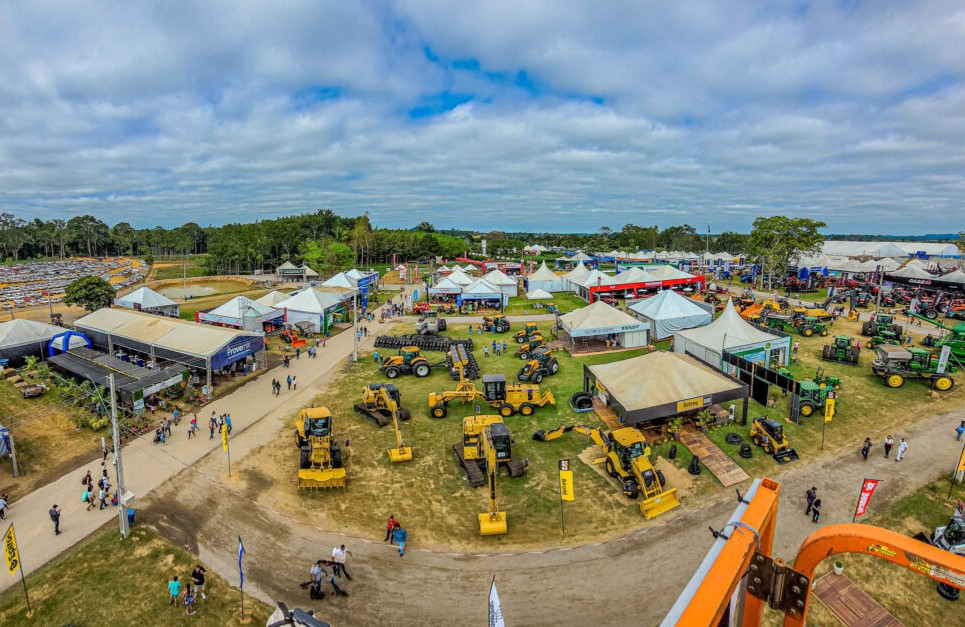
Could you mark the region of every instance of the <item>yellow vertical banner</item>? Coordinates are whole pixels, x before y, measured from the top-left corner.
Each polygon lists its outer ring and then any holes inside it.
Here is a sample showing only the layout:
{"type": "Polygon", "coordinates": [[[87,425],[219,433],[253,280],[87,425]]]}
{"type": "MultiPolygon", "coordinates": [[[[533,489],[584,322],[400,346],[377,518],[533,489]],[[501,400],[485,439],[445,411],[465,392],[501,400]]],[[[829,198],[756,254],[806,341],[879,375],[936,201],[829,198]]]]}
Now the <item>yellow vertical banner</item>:
{"type": "Polygon", "coordinates": [[[829,396],[826,400],[825,404],[824,413],[824,422],[831,422],[835,413],[835,399],[829,396]]]}
{"type": "Polygon", "coordinates": [[[3,550],[9,573],[13,575],[20,566],[19,554],[13,525],[12,523],[4,536],[3,541],[3,550]]]}
{"type": "Polygon", "coordinates": [[[559,461],[559,477],[560,497],[562,501],[574,501],[575,497],[573,481],[573,472],[570,468],[570,459],[565,459],[559,461]]]}
{"type": "Polygon", "coordinates": [[[965,471],[965,447],[964,445],[961,453],[959,461],[957,466],[956,473],[965,471]]]}
{"type": "Polygon", "coordinates": [[[223,450],[228,451],[229,446],[228,443],[228,431],[227,424],[223,423],[221,427],[221,431],[223,450]]]}

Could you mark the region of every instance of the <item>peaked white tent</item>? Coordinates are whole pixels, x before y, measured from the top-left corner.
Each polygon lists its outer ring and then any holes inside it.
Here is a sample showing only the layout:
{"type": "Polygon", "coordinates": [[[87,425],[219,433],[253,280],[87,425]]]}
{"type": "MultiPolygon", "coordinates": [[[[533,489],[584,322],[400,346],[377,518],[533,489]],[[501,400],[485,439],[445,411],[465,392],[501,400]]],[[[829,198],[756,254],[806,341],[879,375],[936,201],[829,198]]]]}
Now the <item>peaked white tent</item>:
{"type": "Polygon", "coordinates": [[[709,325],[681,331],[674,334],[674,352],[689,354],[715,367],[725,371],[732,371],[732,367],[723,363],[722,356],[724,351],[741,356],[748,360],[766,365],[770,364],[773,358],[783,365],[788,365],[791,351],[791,338],[788,334],[783,337],[769,333],[743,320],[735,309],[732,301],[728,301],[724,311],[718,319],[709,325]]]}
{"type": "Polygon", "coordinates": [[[436,273],[441,274],[447,274],[453,271],[454,270],[444,265],[435,270],[436,273]]]}
{"type": "Polygon", "coordinates": [[[572,338],[599,337],[601,339],[611,335],[616,336],[617,344],[628,348],[648,345],[648,330],[649,325],[605,303],[599,301],[587,306],[560,316],[559,321],[564,331],[572,338]]]}
{"type": "Polygon", "coordinates": [[[692,299],[681,295],[671,290],[665,290],[650,298],[637,302],[629,308],[629,313],[639,319],[649,323],[651,336],[655,339],[665,339],[673,336],[676,332],[709,324],[713,321],[713,314],[692,299]]]}
{"type": "Polygon", "coordinates": [[[886,273],[888,277],[895,277],[905,279],[932,280],[936,278],[936,277],[917,265],[910,264],[898,270],[886,273]]]}
{"type": "Polygon", "coordinates": [[[615,284],[640,283],[661,280],[660,278],[654,276],[645,270],[634,266],[616,275],[613,279],[615,284]]]}
{"type": "Polygon", "coordinates": [[[290,298],[292,294],[280,292],[281,291],[274,290],[256,300],[258,303],[270,306],[274,306],[281,302],[290,298]]]}
{"type": "Polygon", "coordinates": [[[447,278],[449,280],[456,284],[464,287],[472,284],[476,279],[469,276],[461,269],[458,267],[452,271],[447,278]]]}
{"type": "Polygon", "coordinates": [[[592,261],[592,258],[581,251],[569,258],[569,261],[576,262],[581,262],[592,261]]]}
{"type": "Polygon", "coordinates": [[[518,281],[508,276],[500,270],[496,269],[491,271],[483,277],[488,283],[497,287],[501,293],[506,294],[513,297],[518,295],[518,281]]]}
{"type": "Polygon", "coordinates": [[[484,278],[481,278],[476,280],[469,285],[462,289],[462,300],[502,300],[502,293],[499,288],[493,285],[484,278]]]}
{"type": "Polygon", "coordinates": [[[692,278],[694,275],[682,271],[668,265],[659,265],[647,268],[647,272],[658,280],[670,280],[677,279],[692,278]]]}
{"type": "Polygon", "coordinates": [[[960,285],[965,285],[965,273],[960,270],[956,270],[938,278],[938,280],[949,283],[960,285]]]}
{"type": "Polygon", "coordinates": [[[207,312],[200,312],[196,313],[197,322],[227,326],[249,331],[263,331],[263,323],[275,321],[281,322],[284,318],[284,311],[279,308],[260,303],[243,296],[239,296],[207,312]]]}
{"type": "Polygon", "coordinates": [[[452,277],[443,277],[428,289],[430,295],[445,294],[461,294],[465,286],[457,283],[450,278],[452,277]]]}
{"type": "Polygon", "coordinates": [[[553,295],[545,290],[538,287],[537,289],[529,291],[526,295],[528,300],[545,300],[552,299],[553,295]]]}
{"type": "Polygon", "coordinates": [[[526,287],[528,291],[541,290],[548,292],[560,292],[567,291],[568,285],[568,281],[548,268],[545,260],[536,271],[526,277],[526,287]]]}
{"type": "Polygon", "coordinates": [[[899,268],[901,264],[895,259],[890,257],[882,258],[878,263],[883,271],[887,272],[895,270],[899,268]]]}
{"type": "Polygon", "coordinates": [[[594,269],[594,270],[589,271],[588,275],[580,282],[580,286],[584,288],[593,287],[600,285],[602,286],[615,284],[614,277],[599,270],[594,269]]]}
{"type": "Polygon", "coordinates": [[[323,286],[331,287],[348,288],[354,289],[357,286],[358,280],[352,278],[345,272],[341,272],[322,282],[323,286]]]}
{"type": "Polygon", "coordinates": [[[154,314],[176,317],[180,316],[180,304],[147,287],[142,287],[124,296],[117,297],[113,303],[115,307],[121,307],[154,314]]]}
{"type": "Polygon", "coordinates": [[[287,299],[279,302],[276,306],[285,310],[286,321],[292,323],[305,321],[311,324],[315,332],[324,332],[330,326],[331,318],[331,312],[335,311],[341,304],[341,299],[333,294],[317,290],[312,288],[308,288],[292,295],[287,299]]]}
{"type": "Polygon", "coordinates": [[[582,285],[582,281],[590,274],[590,270],[582,263],[578,263],[574,269],[564,274],[562,278],[569,282],[569,290],[577,293],[582,285]]]}

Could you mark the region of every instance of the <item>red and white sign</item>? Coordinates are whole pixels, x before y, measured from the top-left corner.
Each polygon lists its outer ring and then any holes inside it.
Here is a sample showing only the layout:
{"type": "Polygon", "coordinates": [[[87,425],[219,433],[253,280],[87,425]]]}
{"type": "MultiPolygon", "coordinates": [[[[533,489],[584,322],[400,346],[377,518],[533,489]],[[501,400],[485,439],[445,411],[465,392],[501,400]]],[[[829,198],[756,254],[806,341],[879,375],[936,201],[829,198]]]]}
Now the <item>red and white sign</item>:
{"type": "Polygon", "coordinates": [[[859,497],[855,513],[855,518],[865,514],[873,494],[880,480],[876,479],[864,479],[861,491],[859,497]]]}

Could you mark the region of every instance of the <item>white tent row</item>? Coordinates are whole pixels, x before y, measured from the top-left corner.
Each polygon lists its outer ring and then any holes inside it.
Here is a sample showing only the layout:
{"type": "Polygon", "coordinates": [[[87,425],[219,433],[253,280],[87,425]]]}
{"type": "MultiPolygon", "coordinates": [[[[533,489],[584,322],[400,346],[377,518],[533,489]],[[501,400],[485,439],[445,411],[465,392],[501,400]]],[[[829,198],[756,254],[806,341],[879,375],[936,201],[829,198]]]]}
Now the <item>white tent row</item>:
{"type": "Polygon", "coordinates": [[[827,255],[835,256],[880,258],[887,257],[905,257],[923,255],[927,257],[945,257],[962,258],[962,252],[955,244],[947,243],[889,241],[885,242],[857,241],[832,241],[823,242],[822,252],[827,255]]]}
{"type": "Polygon", "coordinates": [[[525,278],[525,284],[528,291],[539,290],[543,290],[549,292],[560,292],[567,291],[569,284],[566,279],[550,270],[544,261],[537,270],[525,278]]]}

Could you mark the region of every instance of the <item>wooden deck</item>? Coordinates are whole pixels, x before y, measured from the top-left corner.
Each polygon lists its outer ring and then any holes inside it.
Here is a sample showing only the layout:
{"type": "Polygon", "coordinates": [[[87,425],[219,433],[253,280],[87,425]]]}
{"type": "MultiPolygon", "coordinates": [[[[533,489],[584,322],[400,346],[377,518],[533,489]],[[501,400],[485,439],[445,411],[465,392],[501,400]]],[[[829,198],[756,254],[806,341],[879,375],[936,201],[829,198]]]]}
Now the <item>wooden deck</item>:
{"type": "Polygon", "coordinates": [[[627,426],[629,426],[620,422],[619,418],[613,410],[607,405],[596,395],[593,396],[593,409],[599,417],[607,426],[611,430],[622,428],[627,426]]]}
{"type": "Polygon", "coordinates": [[[848,627],[902,627],[901,623],[845,575],[836,575],[832,572],[822,577],[815,582],[812,592],[828,609],[832,614],[840,620],[848,627]]]}
{"type": "Polygon", "coordinates": [[[680,432],[680,440],[704,465],[708,470],[714,474],[724,487],[734,485],[749,478],[745,471],[705,435],[691,427],[685,427],[680,432]]]}

